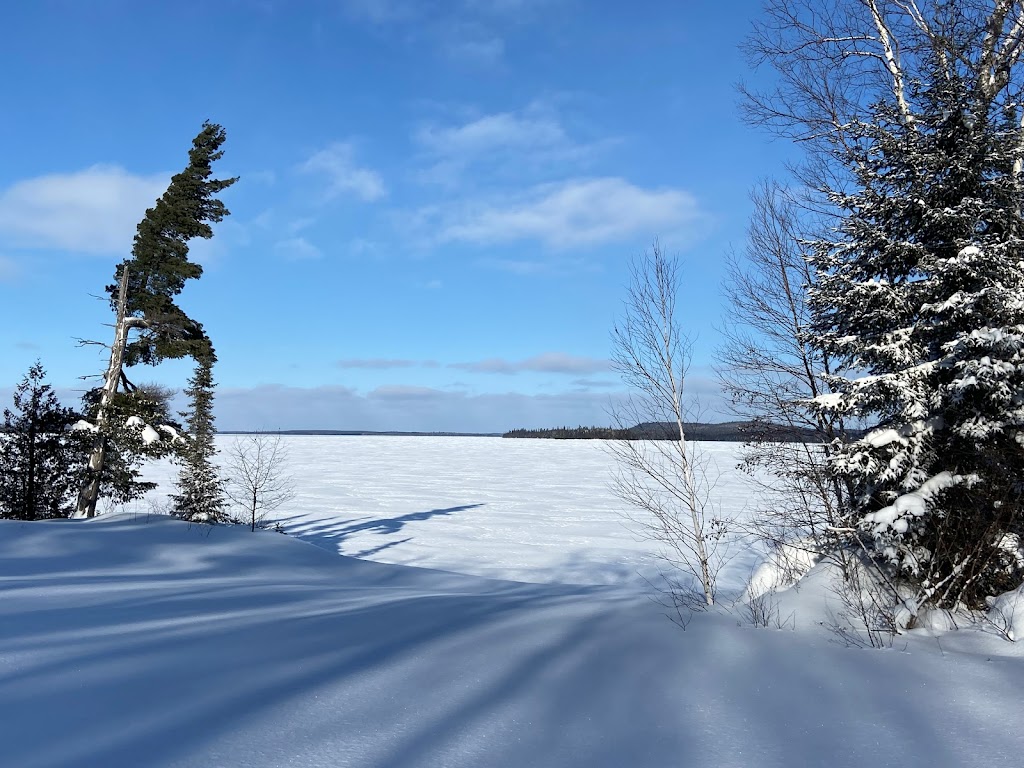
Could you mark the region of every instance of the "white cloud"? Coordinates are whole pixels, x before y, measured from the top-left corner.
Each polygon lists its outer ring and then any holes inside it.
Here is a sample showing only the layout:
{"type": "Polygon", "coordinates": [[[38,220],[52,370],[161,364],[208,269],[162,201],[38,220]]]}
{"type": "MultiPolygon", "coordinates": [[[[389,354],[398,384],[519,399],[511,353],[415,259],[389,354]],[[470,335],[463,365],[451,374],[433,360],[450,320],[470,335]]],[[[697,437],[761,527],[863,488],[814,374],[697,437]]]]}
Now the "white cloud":
{"type": "Polygon", "coordinates": [[[413,136],[425,167],[416,175],[421,181],[452,186],[460,182],[496,177],[543,179],[589,165],[612,140],[588,143],[573,141],[555,112],[543,103],[536,102],[521,110],[496,113],[476,117],[467,121],[447,125],[434,123],[420,126],[413,136]]]}
{"type": "Polygon", "coordinates": [[[349,369],[368,369],[381,370],[401,368],[422,367],[435,368],[439,365],[436,361],[425,360],[392,359],[374,358],[372,359],[352,359],[338,360],[337,365],[342,368],[349,369]]]}
{"type": "Polygon", "coordinates": [[[507,147],[526,149],[562,144],[568,141],[565,131],[556,119],[549,115],[537,114],[528,110],[523,112],[507,112],[487,115],[460,125],[446,127],[426,126],[417,131],[416,138],[419,143],[436,154],[454,156],[478,155],[507,147]]]}
{"type": "Polygon", "coordinates": [[[137,176],[117,166],[95,165],[79,172],[46,175],[17,182],[0,193],[0,240],[14,247],[59,249],[68,251],[103,254],[128,254],[137,225],[167,186],[171,174],[137,176]]]}
{"type": "Polygon", "coordinates": [[[367,398],[388,401],[430,400],[445,396],[445,392],[429,387],[406,385],[385,385],[376,388],[367,394],[367,398]]]}
{"type": "Polygon", "coordinates": [[[521,361],[509,361],[499,358],[493,358],[478,362],[453,364],[448,367],[480,373],[515,374],[523,371],[580,375],[604,372],[610,370],[609,360],[578,356],[557,352],[551,352],[534,356],[521,361]]]}
{"type": "Polygon", "coordinates": [[[574,179],[559,183],[538,185],[519,197],[488,201],[468,201],[427,213],[423,219],[439,218],[435,238],[441,242],[465,242],[486,245],[536,239],[551,248],[566,249],[616,242],[638,235],[649,237],[705,222],[706,218],[694,197],[686,191],[668,188],[650,190],[638,187],[621,178],[607,177],[590,179],[574,179]]]}
{"type": "Polygon", "coordinates": [[[274,246],[275,251],[289,259],[298,260],[305,260],[318,259],[322,257],[322,252],[319,248],[302,237],[296,237],[278,241],[274,246]]]}
{"type": "Polygon", "coordinates": [[[367,202],[373,202],[386,196],[387,192],[383,179],[377,172],[367,168],[357,166],[354,161],[354,148],[350,142],[336,142],[314,154],[299,167],[302,172],[325,176],[328,182],[326,196],[329,200],[347,193],[367,202]]]}

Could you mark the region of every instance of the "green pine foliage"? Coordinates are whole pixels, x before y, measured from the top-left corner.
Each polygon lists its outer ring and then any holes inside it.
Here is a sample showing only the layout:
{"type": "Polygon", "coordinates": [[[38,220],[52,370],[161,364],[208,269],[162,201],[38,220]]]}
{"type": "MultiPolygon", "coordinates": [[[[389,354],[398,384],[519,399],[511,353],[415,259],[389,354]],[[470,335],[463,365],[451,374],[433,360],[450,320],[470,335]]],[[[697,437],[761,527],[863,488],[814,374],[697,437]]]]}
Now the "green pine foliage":
{"type": "Polygon", "coordinates": [[[911,90],[915,119],[901,122],[895,110],[880,104],[872,122],[861,125],[845,161],[856,177],[850,190],[832,190],[829,197],[842,216],[834,238],[814,244],[813,262],[821,281],[811,292],[812,334],[844,365],[845,375],[829,377],[836,394],[818,398],[818,406],[829,417],[857,417],[874,426],[861,440],[837,448],[833,469],[854,488],[859,524],[877,559],[915,587],[916,601],[950,608],[963,602],[981,608],[986,597],[1017,585],[1023,576],[1013,554],[1020,534],[1024,451],[1024,190],[1013,165],[1024,143],[1018,106],[1003,109],[976,103],[972,72],[948,68],[958,51],[943,51],[930,73],[911,90]]]}
{"type": "Polygon", "coordinates": [[[193,142],[187,167],[173,177],[168,188],[139,224],[135,235],[131,258],[117,266],[114,282],[106,288],[115,308],[122,270],[129,269],[127,315],[146,319],[148,325],[127,347],[124,364],[129,367],[140,363],[154,365],[165,359],[198,358],[208,353],[209,344],[201,324],[189,317],[174,301],[187,280],[201,277],[202,267],[188,259],[188,242],[194,238],[210,239],[214,235],[211,224],[221,222],[230,212],[216,196],[236,182],[237,178],[213,179],[212,164],[223,156],[222,145],[227,136],[220,125],[205,122],[193,142]]]}
{"type": "Polygon", "coordinates": [[[5,408],[0,433],[0,518],[31,520],[69,517],[73,511],[78,479],[76,465],[81,465],[81,454],[77,452],[70,430],[79,417],[75,412],[61,405],[51,387],[44,382],[46,372],[37,360],[15,389],[13,400],[14,411],[5,408]]]}
{"type": "MultiPolygon", "coordinates": [[[[142,469],[144,461],[166,458],[173,453],[180,426],[171,416],[170,403],[173,391],[154,384],[142,384],[115,394],[108,409],[108,418],[104,444],[104,462],[100,477],[100,497],[114,504],[124,504],[135,500],[157,487],[155,483],[142,480],[142,469]]],[[[99,403],[99,390],[91,390],[82,397],[86,417],[93,423],[99,403]]],[[[81,442],[79,452],[83,455],[89,454],[95,433],[87,429],[75,432],[75,438],[81,442]]]]}
{"type": "Polygon", "coordinates": [[[185,391],[189,399],[188,409],[182,413],[187,429],[179,453],[181,464],[177,482],[177,493],[172,496],[175,515],[190,521],[212,523],[225,522],[228,518],[224,485],[214,461],[217,451],[214,442],[215,429],[213,411],[214,384],[212,374],[213,356],[209,355],[200,359],[185,391]]]}

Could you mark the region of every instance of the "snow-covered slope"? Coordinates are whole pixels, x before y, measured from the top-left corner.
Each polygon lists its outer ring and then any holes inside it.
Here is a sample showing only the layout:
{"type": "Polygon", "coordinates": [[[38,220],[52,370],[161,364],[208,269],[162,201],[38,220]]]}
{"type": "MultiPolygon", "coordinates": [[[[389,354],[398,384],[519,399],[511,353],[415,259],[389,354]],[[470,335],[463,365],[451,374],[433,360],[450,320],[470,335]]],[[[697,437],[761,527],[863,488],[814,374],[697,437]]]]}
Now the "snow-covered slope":
{"type": "Polygon", "coordinates": [[[979,636],[971,652],[941,652],[929,638],[910,638],[909,652],[854,650],[800,625],[798,632],[755,630],[728,616],[699,616],[684,633],[664,618],[650,600],[621,588],[525,584],[355,560],[279,534],[197,526],[157,516],[121,515],[98,520],[37,523],[0,522],[0,764],[19,768],[177,766],[313,767],[578,766],[589,768],[664,768],[674,766],[1020,766],[1024,749],[1020,712],[1024,667],[1014,645],[979,636]]]}

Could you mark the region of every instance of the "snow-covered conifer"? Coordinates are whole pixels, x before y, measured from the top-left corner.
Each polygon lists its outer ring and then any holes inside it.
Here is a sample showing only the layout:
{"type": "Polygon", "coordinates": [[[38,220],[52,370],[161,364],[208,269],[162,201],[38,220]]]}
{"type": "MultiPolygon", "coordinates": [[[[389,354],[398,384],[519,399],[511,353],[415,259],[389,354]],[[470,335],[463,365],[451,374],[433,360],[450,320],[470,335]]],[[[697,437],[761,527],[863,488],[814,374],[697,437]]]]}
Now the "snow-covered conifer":
{"type": "Polygon", "coordinates": [[[68,517],[73,510],[73,492],[78,480],[77,469],[81,464],[68,430],[78,417],[73,411],[62,406],[50,386],[44,383],[45,372],[40,362],[35,362],[15,390],[13,398],[14,411],[5,408],[0,426],[0,517],[28,520],[68,517]]]}
{"type": "Polygon", "coordinates": [[[836,393],[816,398],[825,414],[860,417],[872,427],[863,438],[842,448],[835,457],[833,468],[853,485],[860,524],[877,557],[917,586],[913,603],[976,603],[1020,577],[999,554],[1007,537],[1020,533],[1021,480],[1024,474],[1024,195],[1016,165],[1024,142],[1018,107],[979,97],[983,72],[961,64],[968,56],[949,39],[934,53],[929,71],[907,89],[907,104],[877,104],[873,119],[851,127],[846,161],[856,180],[849,187],[829,190],[829,199],[841,215],[834,237],[814,244],[813,260],[820,282],[812,291],[813,333],[844,366],[845,374],[829,379],[836,393]]]}
{"type": "Polygon", "coordinates": [[[187,435],[183,439],[180,455],[182,464],[177,481],[177,492],[172,496],[175,514],[188,520],[213,523],[226,521],[224,484],[213,461],[217,451],[214,441],[214,418],[212,410],[214,391],[212,368],[214,358],[212,354],[200,357],[185,393],[189,398],[189,407],[181,414],[186,422],[187,435]]]}

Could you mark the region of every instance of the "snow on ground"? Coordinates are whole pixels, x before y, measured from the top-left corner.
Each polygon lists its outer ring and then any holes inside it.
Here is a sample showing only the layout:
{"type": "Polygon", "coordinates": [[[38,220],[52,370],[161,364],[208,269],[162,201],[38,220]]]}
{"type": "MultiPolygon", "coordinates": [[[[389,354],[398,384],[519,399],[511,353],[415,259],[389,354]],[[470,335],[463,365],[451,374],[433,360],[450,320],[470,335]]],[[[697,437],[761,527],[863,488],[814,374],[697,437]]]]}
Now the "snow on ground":
{"type": "Polygon", "coordinates": [[[846,648],[815,624],[815,584],[799,593],[797,631],[754,629],[737,612],[697,615],[684,633],[623,576],[641,545],[623,541],[604,490],[605,462],[587,444],[496,441],[369,445],[378,438],[304,438],[309,452],[293,451],[293,468],[305,492],[289,513],[290,525],[308,502],[307,540],[235,527],[190,525],[158,515],[124,513],[90,521],[0,522],[0,765],[22,768],[239,766],[244,768],[355,766],[362,768],[579,766],[589,768],[700,766],[1019,766],[1024,745],[1019,709],[1024,672],[1021,647],[989,633],[912,634],[887,651],[846,648]],[[535,575],[530,584],[338,556],[337,552],[377,549],[366,556],[488,569],[487,556],[499,559],[495,568],[535,575]],[[611,587],[555,583],[558,574],[610,581],[611,587]],[[488,469],[504,446],[520,454],[488,469]],[[544,536],[557,535],[561,548],[541,546],[544,536]],[[409,517],[477,503],[482,507],[409,517]],[[455,550],[430,554],[431,543],[455,550]]]}

